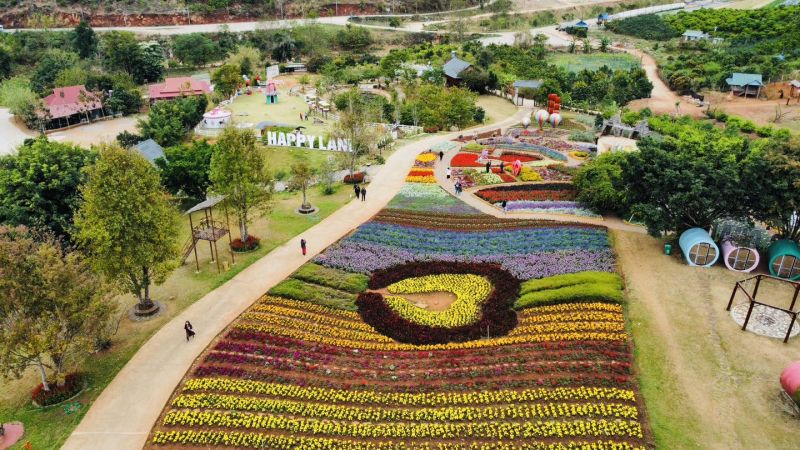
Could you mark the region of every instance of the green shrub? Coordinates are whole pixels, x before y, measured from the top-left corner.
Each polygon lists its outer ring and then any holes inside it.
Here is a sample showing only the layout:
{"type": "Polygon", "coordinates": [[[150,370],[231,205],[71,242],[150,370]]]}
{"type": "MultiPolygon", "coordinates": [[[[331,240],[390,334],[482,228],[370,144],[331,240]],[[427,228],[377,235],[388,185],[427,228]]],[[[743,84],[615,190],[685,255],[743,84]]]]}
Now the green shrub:
{"type": "Polygon", "coordinates": [[[569,274],[559,275],[538,279],[530,280],[521,284],[521,294],[525,294],[536,291],[549,290],[580,284],[608,284],[616,286],[618,289],[622,289],[623,285],[621,277],[617,273],[590,271],[569,274]]]}
{"type": "Polygon", "coordinates": [[[357,310],[355,303],[357,295],[328,287],[305,282],[299,279],[290,278],[283,281],[269,290],[268,294],[288,298],[296,300],[305,301],[333,308],[353,311],[357,310]]]}
{"type": "Polygon", "coordinates": [[[606,25],[607,28],[616,33],[628,35],[644,39],[661,41],[670,39],[679,35],[677,31],[659,15],[649,14],[608,22],[606,25]]]}
{"type": "Polygon", "coordinates": [[[300,267],[291,277],[294,278],[323,286],[356,294],[362,292],[367,289],[367,284],[369,277],[363,274],[351,273],[336,269],[323,266],[313,263],[307,263],[300,267]]]}
{"type": "Polygon", "coordinates": [[[589,283],[585,284],[577,284],[554,289],[542,290],[528,293],[519,298],[515,303],[515,309],[521,309],[529,307],[567,303],[598,302],[607,302],[621,304],[623,300],[622,290],[618,286],[608,283],[589,283]]]}

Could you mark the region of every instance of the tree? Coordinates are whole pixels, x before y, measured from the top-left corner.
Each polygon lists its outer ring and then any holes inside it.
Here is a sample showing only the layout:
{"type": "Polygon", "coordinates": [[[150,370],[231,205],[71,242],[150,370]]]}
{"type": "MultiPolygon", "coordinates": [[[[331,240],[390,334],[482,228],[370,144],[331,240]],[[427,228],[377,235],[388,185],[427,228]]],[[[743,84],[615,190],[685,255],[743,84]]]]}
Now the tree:
{"type": "Polygon", "coordinates": [[[661,141],[651,138],[645,138],[639,142],[639,151],[631,154],[624,161],[622,174],[632,212],[643,220],[652,235],[670,231],[681,232],[690,227],[709,228],[716,219],[724,216],[735,218],[743,216],[745,192],[745,186],[741,181],[741,171],[739,161],[746,147],[746,141],[738,135],[722,134],[712,129],[689,125],[690,121],[678,124],[673,136],[667,136],[661,141]]]}
{"type": "Polygon", "coordinates": [[[116,306],[109,297],[113,289],[92,271],[89,262],[78,253],[66,250],[50,236],[37,242],[29,231],[23,227],[15,228],[2,227],[0,233],[0,326],[0,371],[19,379],[29,367],[37,367],[44,391],[49,391],[53,382],[61,382],[68,368],[77,363],[80,355],[87,355],[97,348],[98,341],[104,338],[108,323],[113,318],[116,306]]]}
{"type": "Polygon", "coordinates": [[[229,64],[225,64],[213,72],[211,80],[214,84],[214,90],[224,97],[228,98],[235,94],[239,86],[242,82],[241,72],[239,66],[229,64]]]}
{"type": "Polygon", "coordinates": [[[63,87],[81,85],[85,85],[88,80],[89,74],[85,67],[83,67],[76,65],[76,66],[65,69],[58,73],[54,81],[54,87],[63,87]]]}
{"type": "Polygon", "coordinates": [[[162,183],[172,195],[184,194],[194,201],[200,201],[204,200],[211,183],[209,177],[211,159],[215,146],[203,140],[164,149],[166,159],[160,158],[155,161],[160,171],[162,183]]]}
{"type": "Polygon", "coordinates": [[[17,153],[0,158],[0,222],[12,225],[23,225],[32,228],[48,230],[57,236],[71,238],[73,216],[80,202],[78,188],[85,180],[84,168],[92,164],[96,157],[95,152],[65,143],[49,141],[44,137],[28,141],[19,148],[17,153]]]}
{"type": "Polygon", "coordinates": [[[628,207],[625,189],[622,178],[622,166],[627,154],[623,152],[609,152],[581,166],[576,175],[574,181],[575,186],[578,191],[578,199],[600,213],[615,213],[621,215],[628,211],[628,207]]]}
{"type": "Polygon", "coordinates": [[[270,209],[273,190],[273,183],[272,176],[266,170],[263,159],[256,146],[256,138],[252,130],[229,127],[222,132],[212,156],[211,163],[210,178],[212,185],[211,189],[215,194],[225,195],[227,200],[234,210],[237,216],[240,232],[240,240],[246,244],[249,240],[248,226],[254,213],[266,214],[270,209]]]}
{"type": "Polygon", "coordinates": [[[31,85],[36,93],[43,94],[48,90],[53,88],[56,78],[60,72],[71,67],[77,63],[79,57],[74,53],[68,52],[58,49],[51,49],[44,53],[44,54],[31,75],[31,85]]]}
{"type": "Polygon", "coordinates": [[[588,39],[583,39],[582,43],[583,47],[583,52],[589,54],[587,53],[591,53],[593,49],[592,48],[591,41],[588,39]]]}
{"type": "Polygon", "coordinates": [[[0,44],[0,80],[6,79],[11,75],[12,71],[13,60],[11,53],[7,48],[0,44]]]}
{"type": "Polygon", "coordinates": [[[474,92],[481,94],[486,92],[489,81],[489,76],[487,72],[478,68],[472,68],[474,69],[467,70],[462,73],[462,80],[465,87],[474,92]]]}
{"type": "Polygon", "coordinates": [[[744,162],[744,172],[743,181],[747,189],[747,203],[753,218],[775,229],[782,238],[800,241],[800,223],[797,219],[797,215],[800,210],[800,143],[785,136],[778,136],[765,140],[756,141],[753,145],[750,153],[744,162]]]}
{"type": "Polygon", "coordinates": [[[309,211],[313,209],[307,198],[307,190],[314,177],[316,174],[316,170],[309,165],[307,161],[303,160],[297,162],[291,166],[290,188],[302,191],[303,199],[300,210],[303,211],[309,211]]]}
{"type": "Polygon", "coordinates": [[[16,117],[24,121],[27,126],[32,129],[38,129],[38,117],[37,112],[41,107],[41,102],[36,94],[31,90],[29,81],[22,77],[17,76],[6,80],[0,85],[0,103],[8,107],[10,112],[16,117]]]}
{"type": "Polygon", "coordinates": [[[321,164],[318,171],[323,195],[330,195],[334,193],[335,174],[338,168],[335,158],[332,156],[328,156],[321,164]]]}
{"type": "Polygon", "coordinates": [[[129,74],[118,74],[113,76],[112,85],[110,90],[111,92],[103,104],[116,113],[121,113],[125,115],[134,114],[138,113],[143,104],[142,94],[131,78],[129,74]]]}
{"type": "Polygon", "coordinates": [[[201,120],[207,106],[208,101],[206,96],[197,96],[177,98],[171,101],[156,102],[149,111],[147,119],[139,120],[139,127],[144,138],[152,138],[162,146],[167,147],[177,145],[185,136],[188,130],[194,127],[201,120]]]}
{"type": "Polygon", "coordinates": [[[366,50],[373,42],[373,38],[370,31],[363,27],[355,27],[348,23],[345,28],[339,30],[336,34],[336,41],[341,49],[354,52],[366,50]]]}
{"type": "Polygon", "coordinates": [[[124,286],[139,299],[135,311],[144,314],[153,312],[156,307],[151,298],[150,288],[152,284],[160,284],[176,266],[178,253],[176,238],[178,227],[177,212],[172,206],[168,195],[162,188],[157,170],[145,159],[138,154],[115,146],[100,147],[98,161],[87,170],[88,181],[79,189],[84,200],[75,218],[77,240],[87,251],[94,266],[109,279],[124,286]]]}
{"type": "Polygon", "coordinates": [[[333,130],[332,137],[349,140],[351,144],[351,151],[339,153],[343,160],[343,166],[347,168],[351,177],[355,172],[357,163],[361,155],[368,154],[376,146],[379,139],[376,128],[371,124],[377,121],[378,112],[367,104],[359,108],[351,95],[347,107],[339,110],[340,117],[333,130]]]}
{"type": "Polygon", "coordinates": [[[137,77],[138,67],[142,59],[141,48],[132,32],[115,31],[103,33],[101,49],[103,65],[108,71],[122,70],[133,76],[136,81],[137,77]]]}
{"type": "Polygon", "coordinates": [[[301,86],[301,90],[304,94],[305,92],[306,86],[310,84],[310,77],[306,74],[304,74],[299,77],[298,82],[301,86]]]}
{"type": "Polygon", "coordinates": [[[240,67],[242,75],[249,75],[253,74],[253,63],[258,62],[262,60],[261,53],[258,49],[250,46],[242,45],[232,54],[226,59],[225,64],[235,65],[240,67]]]}
{"type": "Polygon", "coordinates": [[[606,53],[608,50],[609,45],[611,44],[611,40],[609,38],[605,36],[601,38],[600,45],[600,51],[604,53],[606,53]]]}
{"type": "Polygon", "coordinates": [[[183,64],[187,64],[193,66],[203,66],[218,59],[222,56],[218,45],[213,41],[201,33],[190,33],[192,34],[180,35],[175,38],[173,46],[173,51],[176,58],[183,64]]]}
{"type": "Polygon", "coordinates": [[[81,59],[91,58],[97,52],[98,39],[95,32],[86,20],[82,20],[74,30],[74,41],[73,43],[75,50],[81,59]]]}
{"type": "Polygon", "coordinates": [[[292,35],[286,32],[280,32],[273,34],[270,40],[271,54],[272,58],[280,62],[289,60],[293,57],[296,47],[296,43],[292,35]]]}
{"type": "Polygon", "coordinates": [[[139,44],[139,50],[138,54],[139,60],[131,74],[136,82],[140,84],[159,81],[163,76],[165,70],[164,65],[165,59],[164,54],[164,50],[158,42],[153,41],[145,42],[139,44]]]}

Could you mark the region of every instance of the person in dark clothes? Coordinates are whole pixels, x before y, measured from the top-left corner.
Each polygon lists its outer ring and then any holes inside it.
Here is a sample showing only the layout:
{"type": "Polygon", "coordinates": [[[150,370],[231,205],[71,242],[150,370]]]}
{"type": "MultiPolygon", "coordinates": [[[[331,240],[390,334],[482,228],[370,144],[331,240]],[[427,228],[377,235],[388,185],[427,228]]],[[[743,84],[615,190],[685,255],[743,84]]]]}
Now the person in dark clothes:
{"type": "Polygon", "coordinates": [[[504,169],[504,161],[501,161],[499,166],[500,172],[501,173],[503,173],[504,169]]]}
{"type": "Polygon", "coordinates": [[[444,154],[444,152],[442,151],[439,152],[439,157],[440,161],[442,161],[444,154]]]}
{"type": "Polygon", "coordinates": [[[358,184],[354,184],[354,192],[357,200],[360,195],[361,188],[360,187],[358,184]]]}
{"type": "Polygon", "coordinates": [[[486,173],[489,173],[491,169],[491,161],[487,161],[486,166],[485,164],[485,169],[486,173]]]}
{"type": "Polygon", "coordinates": [[[361,198],[362,202],[365,201],[366,196],[367,192],[366,188],[361,188],[361,198]]]}
{"type": "Polygon", "coordinates": [[[184,327],[185,332],[186,334],[186,338],[187,342],[192,338],[195,336],[195,332],[193,331],[193,327],[191,323],[188,321],[186,321],[184,327]]]}
{"type": "Polygon", "coordinates": [[[501,204],[503,211],[507,211],[507,201],[505,200],[503,200],[501,204]]]}
{"type": "Polygon", "coordinates": [[[307,251],[307,244],[305,240],[306,239],[301,239],[300,244],[301,250],[303,255],[306,255],[307,251]]]}

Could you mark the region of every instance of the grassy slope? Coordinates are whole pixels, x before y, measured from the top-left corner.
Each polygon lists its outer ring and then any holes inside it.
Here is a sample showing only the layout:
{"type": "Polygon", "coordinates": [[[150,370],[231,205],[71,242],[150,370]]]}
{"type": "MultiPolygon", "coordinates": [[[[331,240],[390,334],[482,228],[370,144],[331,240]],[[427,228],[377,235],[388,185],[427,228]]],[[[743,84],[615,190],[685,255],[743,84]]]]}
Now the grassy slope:
{"type": "MultiPolygon", "coordinates": [[[[572,54],[566,53],[556,53],[548,56],[548,62],[573,72],[578,72],[585,69],[595,71],[604,65],[614,70],[621,69],[625,70],[640,66],[639,61],[631,55],[620,53],[600,53],[582,54],[576,53],[572,54]]],[[[581,48],[579,43],[578,48],[581,48]]]]}
{"type": "MultiPolygon", "coordinates": [[[[29,440],[35,449],[57,449],[77,425],[88,409],[88,405],[96,398],[145,341],[167,322],[206,293],[219,286],[264,255],[329,215],[349,200],[352,193],[348,186],[342,186],[333,196],[320,196],[316,188],[309,191],[311,202],[321,210],[313,217],[297,215],[294,210],[300,203],[299,194],[278,194],[275,207],[267,220],[259,220],[251,228],[252,232],[262,238],[262,247],[253,253],[237,256],[237,263],[227,272],[217,274],[215,265],[210,264],[207,245],[200,245],[199,252],[201,271],[196,275],[193,256],[162,285],[154,289],[153,296],[167,305],[166,313],[152,321],[134,324],[123,318],[112,350],[92,357],[84,367],[90,381],[90,388],[75,400],[83,405],[77,414],[66,415],[60,405],[40,412],[31,408],[28,394],[37,381],[34,373],[30,373],[21,381],[3,382],[4,389],[0,389],[0,423],[15,420],[24,422],[26,429],[25,437],[15,450],[29,440]]],[[[228,243],[220,242],[219,248],[225,262],[228,258],[225,252],[228,243]]],[[[124,305],[130,305],[134,301],[129,295],[122,299],[124,305]]],[[[224,217],[220,211],[215,211],[215,217],[224,217]]],[[[188,224],[184,233],[188,237],[188,224]]],[[[234,230],[233,235],[238,237],[238,232],[234,230]]]]}

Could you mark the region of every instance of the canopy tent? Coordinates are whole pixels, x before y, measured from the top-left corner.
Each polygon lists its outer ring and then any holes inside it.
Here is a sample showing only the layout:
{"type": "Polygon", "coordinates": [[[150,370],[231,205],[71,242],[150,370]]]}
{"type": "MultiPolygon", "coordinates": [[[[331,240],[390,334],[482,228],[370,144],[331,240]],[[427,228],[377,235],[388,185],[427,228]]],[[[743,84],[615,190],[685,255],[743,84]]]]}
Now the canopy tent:
{"type": "Polygon", "coordinates": [[[769,264],[770,273],[774,276],[794,281],[800,280],[800,247],[796,242],[786,239],[773,242],[767,251],[769,264]]]}
{"type": "Polygon", "coordinates": [[[708,232],[700,228],[691,228],[682,233],[679,239],[679,245],[689,266],[709,267],[715,264],[719,255],[719,249],[710,236],[708,232]]]}

